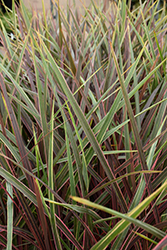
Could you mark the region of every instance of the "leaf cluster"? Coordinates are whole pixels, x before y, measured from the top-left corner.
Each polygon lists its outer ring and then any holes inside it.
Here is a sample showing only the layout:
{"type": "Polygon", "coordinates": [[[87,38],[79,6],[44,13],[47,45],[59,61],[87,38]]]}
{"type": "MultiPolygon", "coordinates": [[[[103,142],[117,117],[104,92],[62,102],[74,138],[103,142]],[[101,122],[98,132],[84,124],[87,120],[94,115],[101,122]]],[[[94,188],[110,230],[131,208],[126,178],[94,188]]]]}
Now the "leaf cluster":
{"type": "Polygon", "coordinates": [[[160,249],[166,245],[166,236],[167,222],[166,217],[167,203],[166,199],[167,131],[167,80],[166,63],[167,47],[165,6],[157,12],[157,5],[153,7],[151,2],[142,4],[131,11],[123,0],[117,5],[112,2],[105,13],[102,5],[98,6],[92,1],[88,9],[83,5],[84,12],[80,13],[77,9],[67,7],[66,15],[57,2],[57,20],[46,14],[43,2],[43,13],[29,13],[22,2],[20,7],[12,10],[8,24],[14,35],[14,41],[9,37],[6,26],[1,22],[1,35],[4,54],[0,60],[0,176],[1,183],[0,194],[0,245],[2,249],[100,249],[160,249]]]}

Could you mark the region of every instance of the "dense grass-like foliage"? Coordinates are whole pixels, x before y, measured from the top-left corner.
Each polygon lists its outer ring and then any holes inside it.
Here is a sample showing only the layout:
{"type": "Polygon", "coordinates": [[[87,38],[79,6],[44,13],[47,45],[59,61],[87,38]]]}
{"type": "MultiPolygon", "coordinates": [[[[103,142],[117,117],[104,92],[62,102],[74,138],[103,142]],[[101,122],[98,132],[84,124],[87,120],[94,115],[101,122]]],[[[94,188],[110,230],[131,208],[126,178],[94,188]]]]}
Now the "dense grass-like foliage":
{"type": "Polygon", "coordinates": [[[166,14],[165,6],[157,13],[157,5],[152,6],[151,0],[130,11],[125,0],[116,4],[112,2],[105,13],[103,4],[97,7],[92,0],[90,8],[83,7],[84,11],[80,14],[73,8],[67,8],[66,14],[58,7],[58,17],[54,20],[51,15],[46,15],[44,7],[42,15],[34,12],[30,16],[21,1],[20,9],[16,7],[7,19],[1,23],[1,36],[4,54],[0,60],[0,139],[1,143],[0,160],[0,249],[87,249],[125,249],[160,249],[167,244],[167,221],[166,217],[167,205],[167,183],[166,179],[167,171],[167,74],[166,59],[167,55],[166,14]],[[8,30],[12,30],[16,39],[12,40],[8,35],[8,30]]]}

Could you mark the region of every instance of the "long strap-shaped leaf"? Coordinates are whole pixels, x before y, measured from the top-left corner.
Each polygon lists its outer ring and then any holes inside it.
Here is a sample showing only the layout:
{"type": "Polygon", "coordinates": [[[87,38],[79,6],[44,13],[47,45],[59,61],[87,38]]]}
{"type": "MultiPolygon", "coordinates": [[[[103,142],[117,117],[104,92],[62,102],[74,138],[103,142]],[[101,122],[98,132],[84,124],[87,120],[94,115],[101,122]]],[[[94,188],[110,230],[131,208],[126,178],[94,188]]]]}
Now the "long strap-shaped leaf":
{"type": "MultiPolygon", "coordinates": [[[[0,85],[4,98],[4,100],[8,113],[11,123],[13,130],[14,131],[17,144],[20,154],[24,168],[25,168],[31,172],[32,172],[32,170],[26,155],[26,151],[25,148],[20,132],[16,117],[13,110],[9,99],[7,93],[4,81],[1,73],[0,75],[0,85]]],[[[34,185],[33,182],[32,177],[26,174],[27,179],[32,190],[33,190],[34,185]]]]}
{"type": "MultiPolygon", "coordinates": [[[[31,190],[15,177],[12,175],[7,171],[4,168],[0,167],[0,175],[10,183],[14,186],[15,190],[22,194],[20,195],[25,199],[24,197],[27,197],[34,205],[38,206],[36,196],[31,190]]],[[[75,238],[71,232],[59,217],[55,214],[57,221],[58,226],[61,230],[66,236],[75,246],[78,250],[82,250],[82,249],[81,245],[77,242],[75,238]]],[[[36,177],[37,180],[42,182],[43,186],[45,184],[41,180],[36,177]]],[[[34,223],[35,221],[34,219],[32,225],[34,227],[37,225],[34,223]]],[[[47,185],[46,187],[51,191],[47,185]]],[[[78,220],[79,220],[79,217],[76,216],[78,220]]],[[[61,202],[63,203],[64,201],[62,200],[61,202]]],[[[55,193],[54,191],[53,193],[55,193]]],[[[46,214],[47,216],[47,213],[46,214]]]]}
{"type": "MultiPolygon", "coordinates": [[[[51,123],[50,132],[49,146],[48,157],[48,184],[51,189],[54,190],[55,181],[54,178],[54,174],[53,167],[54,169],[53,162],[53,142],[54,138],[53,134],[54,116],[54,102],[53,104],[51,116],[51,123]]],[[[50,223],[51,223],[52,232],[54,236],[54,240],[56,248],[56,249],[61,250],[62,248],[61,244],[58,230],[57,225],[57,221],[55,215],[55,206],[52,204],[50,204],[50,209],[51,219],[50,223]]],[[[49,198],[52,200],[54,200],[54,196],[53,193],[49,192],[49,198]]]]}
{"type": "MultiPolygon", "coordinates": [[[[115,215],[119,217],[124,218],[115,225],[113,229],[108,232],[106,236],[105,236],[96,244],[90,249],[93,250],[98,250],[105,249],[109,245],[111,241],[128,227],[130,223],[134,223],[139,226],[146,227],[144,225],[141,221],[141,225],[140,225],[140,221],[136,220],[132,221],[140,215],[143,210],[147,208],[152,201],[162,192],[167,188],[167,181],[163,184],[153,193],[144,200],[136,207],[126,214],[122,214],[118,212],[113,210],[97,204],[89,201],[88,200],[76,197],[72,197],[72,199],[82,204],[101,210],[113,215],[115,215]]],[[[165,237],[164,232],[160,231],[161,230],[154,229],[158,232],[159,236],[157,234],[157,237],[165,237]]],[[[149,225],[146,230],[152,229],[154,228],[149,225]]]]}
{"type": "MultiPolygon", "coordinates": [[[[57,81],[58,85],[62,88],[70,103],[83,129],[91,144],[101,163],[110,181],[111,180],[116,179],[105,157],[97,140],[85,117],[80,108],[71,91],[63,76],[60,71],[58,66],[53,58],[50,53],[45,44],[44,44],[41,39],[41,43],[42,43],[47,55],[50,62],[55,72],[57,77],[57,81]]],[[[115,184],[114,182],[113,187],[118,198],[118,199],[123,211],[125,212],[127,211],[127,207],[126,203],[119,186],[116,182],[115,184]]]]}
{"type": "Polygon", "coordinates": [[[13,191],[12,186],[11,184],[7,182],[6,184],[7,186],[6,188],[11,197],[10,198],[8,194],[7,201],[7,249],[12,249],[13,232],[13,200],[12,202],[13,196],[13,191]]]}
{"type": "MultiPolygon", "coordinates": [[[[14,131],[17,143],[22,160],[23,165],[25,169],[26,169],[32,173],[32,170],[27,157],[25,147],[23,143],[22,138],[20,134],[19,127],[15,115],[8,97],[4,81],[2,75],[0,75],[0,84],[2,92],[4,97],[4,101],[8,112],[12,127],[14,131]]],[[[35,220],[30,208],[28,206],[24,196],[21,195],[19,191],[15,189],[17,196],[28,219],[29,225],[32,231],[34,232],[34,236],[38,242],[41,249],[45,249],[43,242],[42,237],[40,233],[38,227],[36,222],[35,224],[35,220]]],[[[32,190],[34,189],[33,178],[26,173],[25,174],[26,176],[30,186],[32,190]]]]}
{"type": "MultiPolygon", "coordinates": [[[[111,50],[116,68],[118,75],[120,83],[124,98],[127,109],[131,123],[134,136],[135,140],[139,155],[139,157],[141,164],[143,170],[148,170],[148,166],[147,165],[146,160],[142,146],[142,145],[139,134],[137,125],[133,112],[131,105],[126,89],[121,73],[116,56],[113,49],[112,44],[111,45],[111,50]]],[[[145,180],[148,187],[149,194],[153,193],[153,189],[150,181],[148,175],[144,174],[145,180]]],[[[155,206],[154,211],[157,219],[158,221],[158,212],[155,206]]]]}

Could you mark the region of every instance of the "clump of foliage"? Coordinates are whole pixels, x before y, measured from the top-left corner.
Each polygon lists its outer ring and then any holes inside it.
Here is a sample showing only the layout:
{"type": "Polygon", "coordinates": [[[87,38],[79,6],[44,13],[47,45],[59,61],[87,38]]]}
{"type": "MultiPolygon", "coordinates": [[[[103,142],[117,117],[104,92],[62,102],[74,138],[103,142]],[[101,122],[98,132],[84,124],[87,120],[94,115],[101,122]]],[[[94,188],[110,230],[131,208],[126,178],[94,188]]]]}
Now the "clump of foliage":
{"type": "Polygon", "coordinates": [[[166,54],[167,56],[166,20],[165,7],[157,13],[156,6],[152,8],[150,0],[130,12],[125,0],[117,4],[112,3],[104,14],[103,6],[97,7],[92,0],[89,8],[84,7],[84,13],[80,14],[73,9],[67,8],[67,15],[58,7],[58,18],[46,17],[45,10],[39,16],[35,13],[30,16],[22,3],[20,9],[13,10],[10,21],[11,29],[15,35],[15,40],[10,39],[3,24],[1,32],[2,42],[6,53],[0,60],[0,139],[1,143],[0,162],[0,178],[1,182],[0,197],[0,243],[1,249],[107,249],[160,249],[166,245],[167,222],[166,218],[167,204],[166,198],[167,148],[167,90],[166,54]]]}

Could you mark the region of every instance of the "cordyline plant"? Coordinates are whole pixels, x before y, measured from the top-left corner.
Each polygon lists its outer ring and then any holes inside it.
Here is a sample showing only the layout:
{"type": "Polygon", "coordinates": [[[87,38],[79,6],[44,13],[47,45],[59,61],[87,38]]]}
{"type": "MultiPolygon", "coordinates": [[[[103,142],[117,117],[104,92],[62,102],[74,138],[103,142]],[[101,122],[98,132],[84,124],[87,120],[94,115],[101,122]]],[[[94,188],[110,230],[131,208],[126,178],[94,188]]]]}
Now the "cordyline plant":
{"type": "Polygon", "coordinates": [[[57,19],[47,16],[43,7],[43,14],[29,14],[22,2],[20,8],[14,7],[7,22],[15,38],[10,38],[3,22],[0,31],[4,53],[0,60],[0,163],[0,249],[79,249],[113,249],[150,249],[159,250],[167,244],[167,221],[166,217],[167,205],[167,177],[167,75],[166,68],[167,44],[166,31],[167,33],[165,6],[157,12],[158,3],[147,1],[131,11],[123,0],[117,4],[111,3],[106,12],[92,1],[88,9],[84,5],[81,13],[67,7],[67,15],[61,10],[57,1],[57,19]]]}

